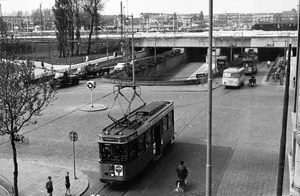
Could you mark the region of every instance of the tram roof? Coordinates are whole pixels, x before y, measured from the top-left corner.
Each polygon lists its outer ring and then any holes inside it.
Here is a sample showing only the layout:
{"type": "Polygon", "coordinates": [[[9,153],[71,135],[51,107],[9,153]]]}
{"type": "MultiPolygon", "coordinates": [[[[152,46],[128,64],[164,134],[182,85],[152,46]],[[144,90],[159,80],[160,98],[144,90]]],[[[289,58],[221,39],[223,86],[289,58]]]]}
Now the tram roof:
{"type": "Polygon", "coordinates": [[[153,114],[155,114],[162,109],[171,105],[173,105],[173,102],[167,101],[153,101],[149,103],[140,107],[139,108],[132,112],[127,116],[122,118],[103,129],[103,130],[99,135],[99,136],[106,137],[111,137],[118,138],[124,136],[122,137],[127,137],[132,135],[138,132],[140,127],[144,125],[150,127],[151,121],[157,116],[153,114]]]}

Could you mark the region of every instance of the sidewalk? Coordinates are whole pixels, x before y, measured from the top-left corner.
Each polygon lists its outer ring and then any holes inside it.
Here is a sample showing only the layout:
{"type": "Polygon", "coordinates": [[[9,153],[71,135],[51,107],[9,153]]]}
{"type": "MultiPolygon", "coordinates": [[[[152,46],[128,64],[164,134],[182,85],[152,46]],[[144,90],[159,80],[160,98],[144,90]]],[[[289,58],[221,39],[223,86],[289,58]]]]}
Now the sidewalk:
{"type": "MultiPolygon", "coordinates": [[[[44,69],[50,70],[58,70],[62,71],[65,70],[69,70],[70,66],[71,65],[55,65],[47,63],[44,63],[44,68],[41,66],[41,62],[39,61],[34,61],[35,67],[36,67],[35,72],[35,76],[38,76],[44,72],[44,69]]],[[[82,67],[88,64],[93,64],[106,61],[109,60],[115,59],[115,57],[114,56],[110,56],[107,58],[108,57],[104,57],[92,60],[89,61],[76,64],[72,64],[71,67],[73,69],[75,69],[79,67],[82,67]]]]}
{"type": "MultiPolygon", "coordinates": [[[[56,196],[61,195],[65,195],[65,177],[67,170],[70,175],[70,182],[71,186],[70,188],[72,196],[80,196],[88,189],[89,185],[89,181],[87,176],[80,171],[76,171],[76,175],[77,179],[74,178],[74,168],[69,168],[61,166],[57,166],[52,164],[48,164],[42,163],[38,161],[34,161],[18,160],[18,165],[19,171],[18,182],[19,196],[37,196],[46,195],[46,190],[45,185],[48,180],[48,176],[51,176],[52,178],[54,190],[53,195],[56,196]]],[[[9,192],[12,196],[13,174],[14,168],[12,159],[0,159],[1,166],[0,167],[0,182],[9,192]],[[4,176],[9,182],[2,178],[4,176]]]]}

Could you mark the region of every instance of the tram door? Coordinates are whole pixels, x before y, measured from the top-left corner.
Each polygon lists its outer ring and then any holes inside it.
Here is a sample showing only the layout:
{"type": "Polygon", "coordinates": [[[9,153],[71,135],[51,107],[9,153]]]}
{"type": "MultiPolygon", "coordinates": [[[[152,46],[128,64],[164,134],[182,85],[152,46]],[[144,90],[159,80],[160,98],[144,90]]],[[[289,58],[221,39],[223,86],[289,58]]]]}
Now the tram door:
{"type": "Polygon", "coordinates": [[[161,153],[161,134],[160,123],[157,123],[154,128],[154,141],[155,151],[155,155],[160,155],[161,153]]]}

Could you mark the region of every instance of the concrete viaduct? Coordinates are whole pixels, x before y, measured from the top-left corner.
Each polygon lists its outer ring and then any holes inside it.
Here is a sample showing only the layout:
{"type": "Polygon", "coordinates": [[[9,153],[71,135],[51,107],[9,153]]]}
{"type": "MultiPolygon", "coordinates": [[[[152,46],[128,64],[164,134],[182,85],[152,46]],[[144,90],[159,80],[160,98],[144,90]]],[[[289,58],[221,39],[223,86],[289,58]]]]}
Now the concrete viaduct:
{"type": "MultiPolygon", "coordinates": [[[[221,48],[221,55],[228,55],[243,52],[245,48],[257,48],[261,60],[274,59],[279,55],[284,56],[286,48],[291,43],[294,55],[296,54],[297,40],[297,31],[217,31],[213,33],[213,48],[221,48]]],[[[188,32],[169,32],[165,33],[134,33],[134,48],[148,48],[152,53],[156,50],[160,50],[163,48],[184,48],[191,53],[195,52],[199,55],[206,55],[209,44],[209,37],[208,32],[186,33],[188,32]]],[[[132,36],[128,35],[127,37],[131,43],[132,36]]]]}

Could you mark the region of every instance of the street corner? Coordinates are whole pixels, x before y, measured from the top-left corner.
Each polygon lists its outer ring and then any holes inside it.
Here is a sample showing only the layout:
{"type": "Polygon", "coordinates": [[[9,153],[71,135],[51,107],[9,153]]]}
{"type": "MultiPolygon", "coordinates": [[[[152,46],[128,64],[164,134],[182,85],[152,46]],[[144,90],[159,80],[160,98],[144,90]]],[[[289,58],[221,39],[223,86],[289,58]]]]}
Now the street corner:
{"type": "MultiPolygon", "coordinates": [[[[71,194],[77,196],[81,195],[88,189],[89,185],[89,180],[87,175],[82,172],[78,170],[72,170],[74,168],[64,167],[57,165],[36,161],[19,159],[18,161],[18,166],[19,172],[18,179],[19,195],[30,195],[37,196],[43,194],[45,191],[45,184],[48,180],[48,176],[51,176],[53,182],[54,190],[54,195],[64,195],[65,191],[65,180],[66,172],[68,171],[70,175],[71,190],[71,194]]],[[[14,168],[12,159],[0,159],[1,163],[0,172],[1,176],[4,176],[6,181],[12,186],[13,184],[13,174],[14,168]]]]}

